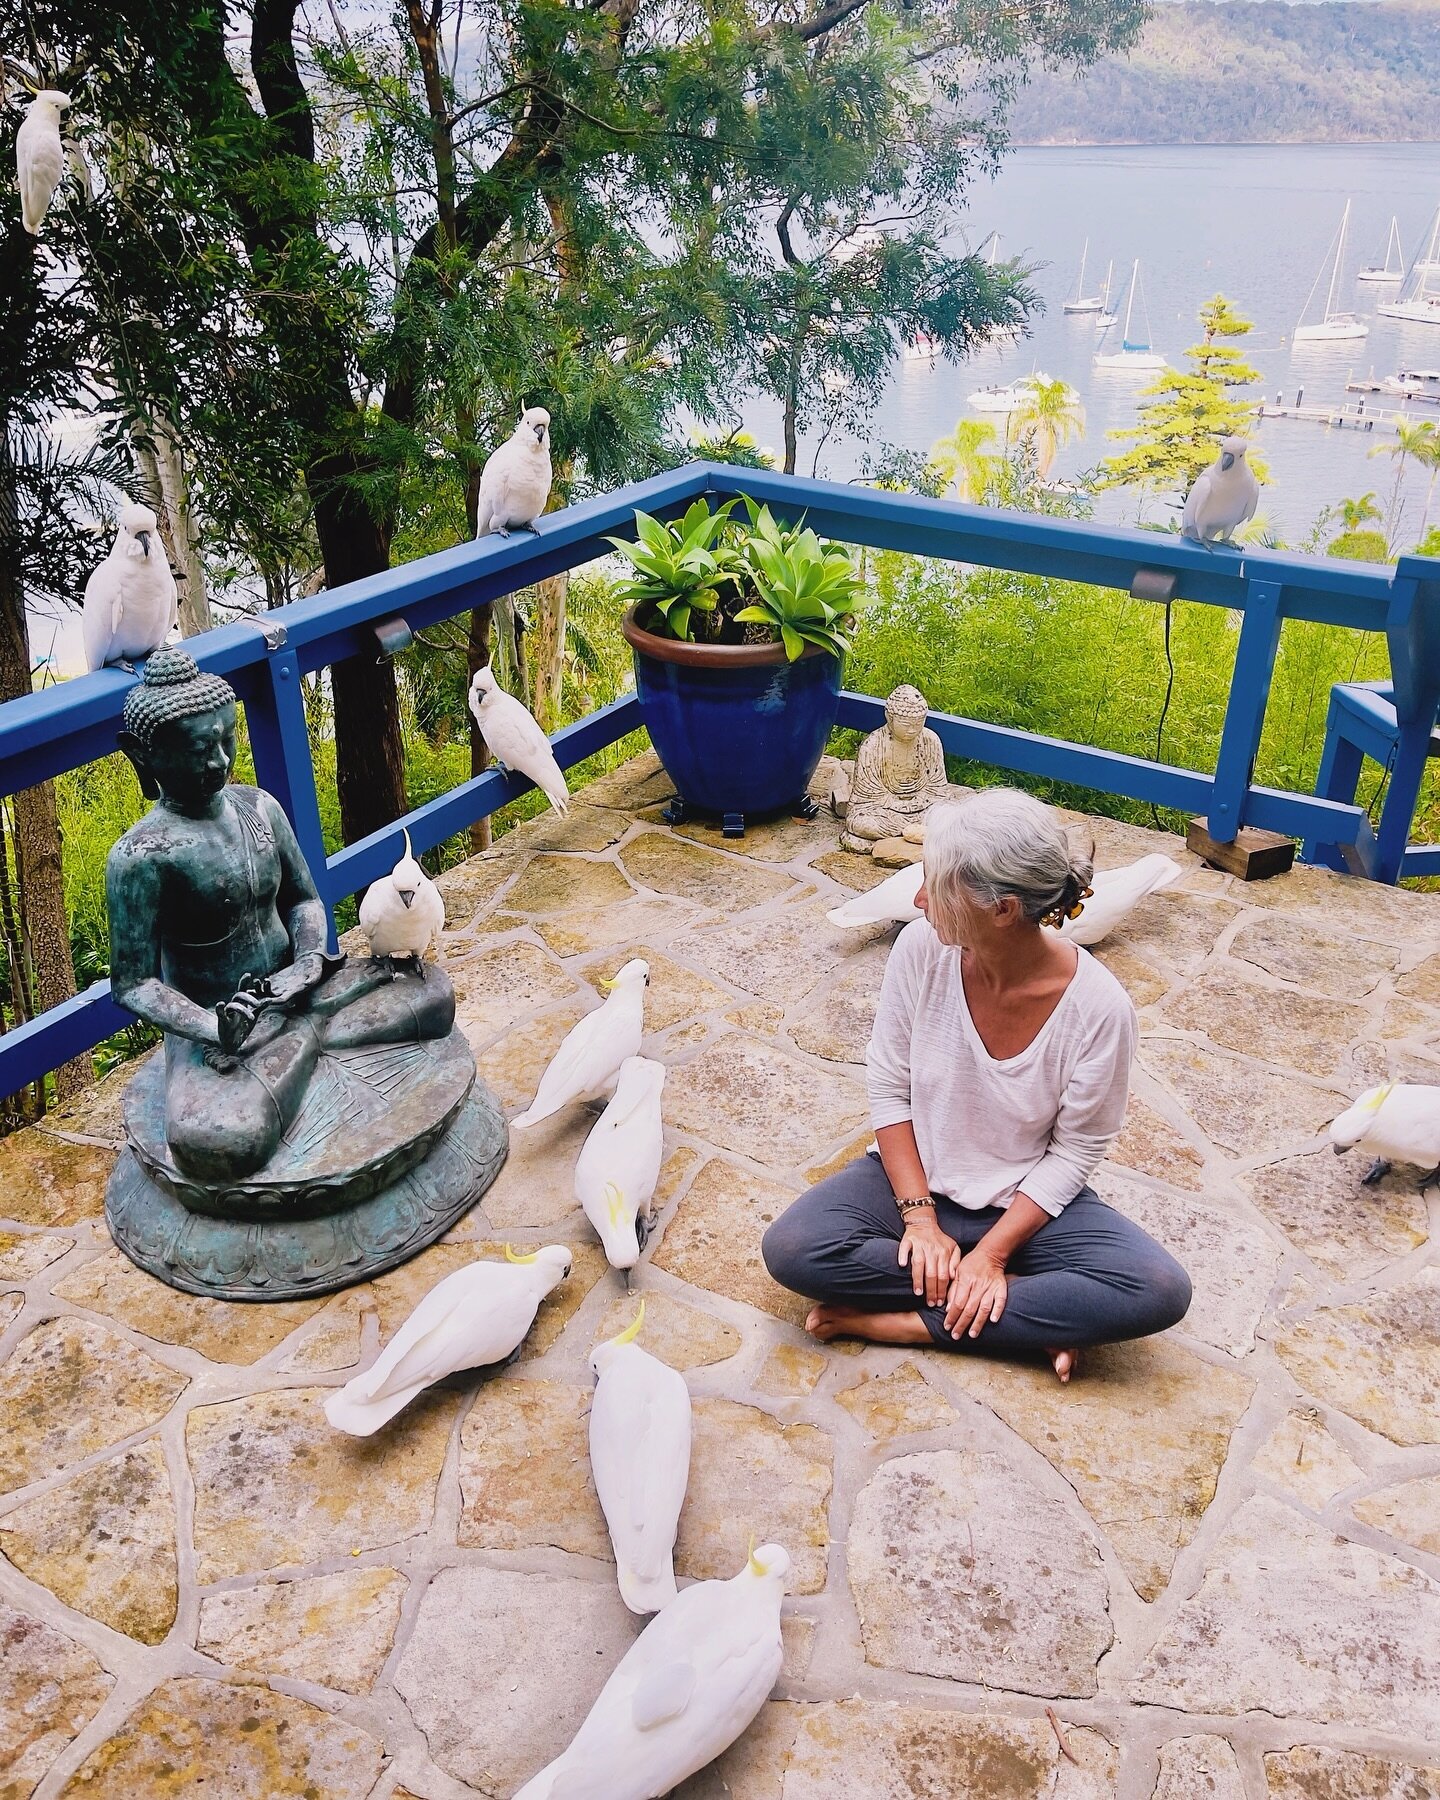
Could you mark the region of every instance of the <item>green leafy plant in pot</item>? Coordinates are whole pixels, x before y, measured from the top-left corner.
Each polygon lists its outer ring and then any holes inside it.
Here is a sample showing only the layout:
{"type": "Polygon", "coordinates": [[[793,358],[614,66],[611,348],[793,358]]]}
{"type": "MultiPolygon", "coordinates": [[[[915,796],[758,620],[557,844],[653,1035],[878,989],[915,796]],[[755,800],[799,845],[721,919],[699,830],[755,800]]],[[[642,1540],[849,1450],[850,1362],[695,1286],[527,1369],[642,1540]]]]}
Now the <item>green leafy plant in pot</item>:
{"type": "Polygon", "coordinates": [[[721,816],[726,835],[741,835],[746,819],[787,810],[814,816],[807,789],[835,720],[848,629],[865,591],[847,550],[822,540],[802,522],[785,526],[746,496],[747,524],[733,518],[733,500],[712,512],[701,499],[673,524],[636,512],[636,541],[609,539],[631,567],[620,591],[628,606],[623,627],[635,660],[637,688],[647,731],[678,793],[667,816],[673,823],[693,812],[721,816]]]}

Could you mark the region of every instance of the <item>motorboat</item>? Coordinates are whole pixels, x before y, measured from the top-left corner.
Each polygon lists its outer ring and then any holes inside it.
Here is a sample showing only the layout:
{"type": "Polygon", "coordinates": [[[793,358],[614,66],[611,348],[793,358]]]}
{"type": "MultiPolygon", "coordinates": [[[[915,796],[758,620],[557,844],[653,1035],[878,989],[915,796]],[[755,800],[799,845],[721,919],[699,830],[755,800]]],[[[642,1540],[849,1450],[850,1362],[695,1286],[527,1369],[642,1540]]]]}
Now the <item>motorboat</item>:
{"type": "Polygon", "coordinates": [[[1440,368],[1434,369],[1403,369],[1395,375],[1382,378],[1378,385],[1381,392],[1407,399],[1416,399],[1430,401],[1440,404],[1440,368]]]}
{"type": "Polygon", "coordinates": [[[1022,408],[1030,399],[1034,377],[1026,376],[1006,385],[992,384],[967,395],[966,403],[974,412],[1008,415],[1022,408]]]}
{"type": "Polygon", "coordinates": [[[1352,202],[1346,200],[1339,228],[1313,285],[1292,336],[1292,343],[1323,343],[1363,339],[1369,334],[1369,324],[1352,312],[1337,309],[1335,303],[1340,281],[1352,202]],[[1303,322],[1314,294],[1324,276],[1327,262],[1331,268],[1323,318],[1319,322],[1307,325],[1303,322]]]}

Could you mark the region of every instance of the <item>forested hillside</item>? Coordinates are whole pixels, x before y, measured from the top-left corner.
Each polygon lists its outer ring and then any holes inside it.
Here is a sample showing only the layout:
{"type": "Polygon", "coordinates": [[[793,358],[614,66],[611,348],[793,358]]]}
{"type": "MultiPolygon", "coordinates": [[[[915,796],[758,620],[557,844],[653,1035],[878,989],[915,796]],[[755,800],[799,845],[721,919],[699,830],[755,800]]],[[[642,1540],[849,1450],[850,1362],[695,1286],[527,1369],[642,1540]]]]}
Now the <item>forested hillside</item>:
{"type": "Polygon", "coordinates": [[[1135,52],[1100,62],[1081,78],[1043,74],[1018,98],[1013,118],[1015,140],[1028,143],[1440,141],[1440,7],[1431,0],[1402,0],[1398,3],[1290,5],[1283,0],[1160,0],[1135,52]]]}

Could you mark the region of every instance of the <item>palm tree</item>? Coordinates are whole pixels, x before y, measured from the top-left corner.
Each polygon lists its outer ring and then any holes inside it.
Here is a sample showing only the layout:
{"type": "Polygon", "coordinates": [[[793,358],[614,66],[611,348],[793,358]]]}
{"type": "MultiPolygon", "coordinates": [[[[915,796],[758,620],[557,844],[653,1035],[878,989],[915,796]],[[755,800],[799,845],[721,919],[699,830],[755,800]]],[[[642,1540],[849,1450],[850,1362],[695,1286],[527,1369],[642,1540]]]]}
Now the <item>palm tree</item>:
{"type": "Polygon", "coordinates": [[[995,426],[985,421],[961,418],[951,433],[935,442],[929,451],[929,460],[944,476],[946,492],[963,501],[979,501],[984,495],[992,456],[987,453],[987,447],[996,441],[995,426]]]}
{"type": "Polygon", "coordinates": [[[1352,532],[1362,529],[1367,522],[1380,520],[1383,516],[1376,502],[1376,495],[1372,490],[1356,499],[1345,499],[1340,502],[1338,511],[1346,532],[1352,532]]]}
{"type": "Polygon", "coordinates": [[[1406,461],[1412,458],[1421,466],[1431,469],[1432,477],[1426,500],[1420,535],[1424,534],[1436,472],[1440,470],[1440,428],[1431,420],[1413,424],[1397,419],[1395,443],[1376,446],[1368,453],[1372,456],[1388,455],[1396,459],[1396,474],[1387,514],[1387,535],[1393,539],[1398,523],[1401,485],[1406,461]]]}
{"type": "Polygon", "coordinates": [[[1084,433],[1084,411],[1074,390],[1063,379],[1034,376],[1025,385],[1026,399],[1011,417],[1011,426],[1019,439],[1030,438],[1034,448],[1037,473],[1042,479],[1048,475],[1059,449],[1084,433]]]}

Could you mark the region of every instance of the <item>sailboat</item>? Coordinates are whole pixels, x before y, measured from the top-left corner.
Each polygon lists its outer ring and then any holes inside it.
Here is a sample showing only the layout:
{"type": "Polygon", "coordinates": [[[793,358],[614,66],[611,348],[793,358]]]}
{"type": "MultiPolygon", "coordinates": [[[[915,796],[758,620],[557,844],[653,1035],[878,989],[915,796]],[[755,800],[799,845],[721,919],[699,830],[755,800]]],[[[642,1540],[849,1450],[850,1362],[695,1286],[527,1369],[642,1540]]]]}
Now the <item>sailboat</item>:
{"type": "Polygon", "coordinates": [[[1133,265],[1125,316],[1121,349],[1117,352],[1096,354],[1092,361],[1095,368],[1127,369],[1139,372],[1163,370],[1167,364],[1164,355],[1153,350],[1148,340],[1149,328],[1148,312],[1140,286],[1138,258],[1133,265]],[[1131,338],[1131,327],[1137,291],[1146,327],[1146,339],[1137,341],[1131,338]]]}
{"type": "MultiPolygon", "coordinates": [[[[1353,313],[1336,310],[1335,301],[1340,278],[1351,207],[1347,199],[1337,235],[1333,241],[1334,259],[1330,266],[1330,277],[1323,320],[1310,326],[1302,322],[1325,270],[1323,261],[1292,336],[1294,344],[1361,339],[1368,336],[1369,325],[1353,313]]],[[[1326,262],[1331,259],[1327,248],[1326,262]]]]}
{"type": "Polygon", "coordinates": [[[1087,296],[1085,292],[1085,271],[1088,252],[1088,237],[1083,244],[1081,262],[1074,298],[1063,301],[1063,313],[1068,314],[1094,314],[1102,312],[1105,304],[1105,297],[1101,295],[1087,296]]]}
{"type": "Polygon", "coordinates": [[[1112,304],[1113,280],[1113,259],[1107,265],[1107,272],[1102,294],[1102,309],[1095,321],[1100,333],[1104,333],[1118,321],[1118,315],[1112,304]]]}
{"type": "Polygon", "coordinates": [[[1376,283],[1400,281],[1404,279],[1405,273],[1404,260],[1398,230],[1398,219],[1392,216],[1383,266],[1367,265],[1357,272],[1356,281],[1367,283],[1376,283]],[[1395,265],[1392,269],[1392,258],[1395,265]]]}
{"type": "Polygon", "coordinates": [[[1376,305],[1377,314],[1409,322],[1440,323],[1440,292],[1431,292],[1432,277],[1440,273],[1440,209],[1437,209],[1426,251],[1411,267],[1409,288],[1399,298],[1376,305]]]}

